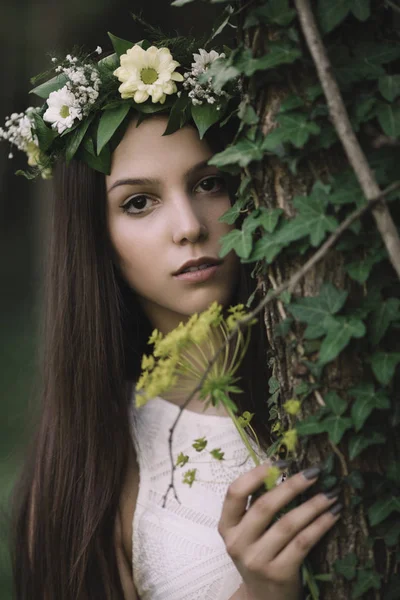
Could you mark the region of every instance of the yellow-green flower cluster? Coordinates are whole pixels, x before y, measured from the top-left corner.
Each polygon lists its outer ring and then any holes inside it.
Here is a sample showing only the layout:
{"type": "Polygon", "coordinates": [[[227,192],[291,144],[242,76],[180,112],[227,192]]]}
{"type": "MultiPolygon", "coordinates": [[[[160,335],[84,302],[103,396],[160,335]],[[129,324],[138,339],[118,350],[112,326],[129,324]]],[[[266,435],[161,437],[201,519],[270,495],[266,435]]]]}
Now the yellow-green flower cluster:
{"type": "MultiPolygon", "coordinates": [[[[136,386],[136,405],[140,406],[146,403],[151,398],[162,395],[177,383],[179,376],[184,379],[187,388],[191,384],[193,389],[203,374],[210,360],[237,322],[246,315],[242,304],[228,308],[229,315],[225,321],[223,317],[223,307],[214,301],[207,310],[199,314],[194,313],[186,323],[181,323],[173,330],[164,336],[160,331],[154,330],[149,338],[148,343],[154,346],[153,355],[144,355],[142,359],[142,372],[136,386]]],[[[240,362],[239,349],[245,345],[245,338],[240,334],[236,343],[236,347],[232,361],[228,358],[229,347],[227,346],[213,367],[206,381],[228,373],[240,362]]]]}

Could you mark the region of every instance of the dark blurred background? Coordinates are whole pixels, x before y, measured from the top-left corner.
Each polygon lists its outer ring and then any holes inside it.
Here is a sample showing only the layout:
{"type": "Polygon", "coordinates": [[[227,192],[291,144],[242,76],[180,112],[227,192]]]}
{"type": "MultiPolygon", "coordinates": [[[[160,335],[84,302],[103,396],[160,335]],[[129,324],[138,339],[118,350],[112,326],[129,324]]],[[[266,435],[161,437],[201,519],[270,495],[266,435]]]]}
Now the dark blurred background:
{"type": "MultiPolygon", "coordinates": [[[[12,600],[10,565],[7,545],[9,497],[25,451],[25,444],[32,428],[31,416],[37,404],[39,374],[40,324],[42,317],[42,288],[43,258],[46,252],[46,208],[52,191],[51,182],[36,181],[32,182],[14,175],[15,170],[25,167],[24,155],[16,150],[14,160],[8,160],[9,146],[3,141],[0,145],[0,318],[1,326],[0,373],[0,600],[12,600]]],[[[51,63],[47,53],[51,51],[64,57],[76,45],[83,46],[90,52],[100,45],[104,51],[112,49],[106,31],[126,39],[136,41],[145,37],[143,31],[130,17],[130,12],[141,13],[144,18],[168,33],[176,31],[184,35],[209,33],[220,7],[214,7],[198,2],[179,8],[170,7],[170,0],[113,0],[40,0],[36,2],[25,0],[2,0],[0,7],[0,46],[2,61],[2,82],[0,102],[0,127],[4,124],[5,117],[40,101],[27,93],[31,88],[30,77],[48,69],[51,63]]]]}

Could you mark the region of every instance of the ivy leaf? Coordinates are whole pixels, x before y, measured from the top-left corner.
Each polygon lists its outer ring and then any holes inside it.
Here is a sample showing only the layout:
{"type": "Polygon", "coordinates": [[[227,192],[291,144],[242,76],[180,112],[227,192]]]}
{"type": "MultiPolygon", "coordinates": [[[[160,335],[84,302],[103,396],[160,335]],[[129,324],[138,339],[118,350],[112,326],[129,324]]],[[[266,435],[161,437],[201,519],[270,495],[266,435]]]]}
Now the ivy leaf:
{"type": "Polygon", "coordinates": [[[284,130],[285,140],[291,143],[298,148],[303,147],[311,135],[316,135],[320,133],[320,128],[315,122],[307,120],[307,116],[305,114],[292,112],[291,113],[278,116],[277,121],[284,130]]]}
{"type": "Polygon", "coordinates": [[[45,153],[58,135],[57,131],[51,128],[47,127],[43,119],[37,112],[33,112],[32,115],[34,121],[35,127],[35,132],[37,136],[40,148],[45,153]]]}
{"type": "Polygon", "coordinates": [[[119,58],[124,54],[126,54],[127,50],[135,45],[134,43],[120,38],[108,32],[108,35],[112,43],[115,52],[119,58]]]}
{"type": "Polygon", "coordinates": [[[364,195],[358,181],[355,176],[353,171],[346,170],[334,176],[333,183],[333,189],[329,196],[329,202],[336,205],[341,205],[355,202],[358,205],[365,201],[364,195]]]}
{"type": "Polygon", "coordinates": [[[268,209],[262,206],[259,221],[264,230],[272,234],[276,227],[279,220],[280,216],[283,212],[282,209],[271,209],[273,208],[268,209]]]}
{"type": "Polygon", "coordinates": [[[260,70],[266,70],[271,69],[279,65],[292,63],[301,56],[300,50],[291,44],[284,42],[271,42],[268,46],[268,53],[261,57],[257,58],[252,58],[245,63],[244,64],[243,72],[246,76],[251,77],[256,72],[260,70]]]}
{"type": "Polygon", "coordinates": [[[253,262],[265,259],[269,265],[279,253],[283,247],[281,244],[277,244],[273,236],[269,235],[264,235],[261,239],[257,240],[253,247],[253,251],[249,257],[249,262],[253,262]]]}
{"type": "Polygon", "coordinates": [[[400,57],[400,44],[392,43],[361,42],[355,46],[355,51],[358,56],[367,62],[375,65],[379,65],[394,61],[400,57]]]}
{"type": "Polygon", "coordinates": [[[364,323],[360,320],[353,317],[339,317],[335,319],[331,317],[325,319],[326,328],[328,332],[326,337],[322,342],[319,355],[319,364],[324,365],[336,358],[341,351],[347,346],[353,336],[354,337],[359,338],[364,336],[366,331],[364,323]]]}
{"type": "Polygon", "coordinates": [[[240,120],[244,123],[248,125],[255,125],[259,122],[259,118],[256,112],[252,106],[245,100],[240,103],[239,107],[238,116],[240,120]]]}
{"type": "Polygon", "coordinates": [[[299,212],[299,217],[300,223],[308,224],[311,244],[316,247],[322,242],[327,232],[332,232],[338,227],[338,223],[335,217],[327,215],[325,209],[327,205],[327,196],[323,191],[314,189],[312,193],[309,197],[295,197],[292,202],[299,212]]]}
{"type": "Polygon", "coordinates": [[[346,410],[348,405],[346,401],[339,396],[336,392],[328,392],[324,397],[325,404],[333,414],[337,416],[341,416],[346,410]]]}
{"type": "Polygon", "coordinates": [[[229,209],[220,217],[218,219],[219,222],[224,222],[230,224],[234,224],[240,215],[243,209],[247,202],[246,198],[239,198],[233,205],[233,206],[229,209]]]}
{"type": "Polygon", "coordinates": [[[382,102],[378,104],[377,113],[378,120],[385,134],[391,137],[396,137],[400,136],[400,106],[382,102]]]}
{"type": "Polygon", "coordinates": [[[258,144],[246,138],[234,145],[227,148],[223,151],[213,156],[211,160],[207,164],[219,167],[223,167],[227,165],[237,164],[241,167],[246,167],[251,162],[255,160],[257,161],[261,160],[263,156],[263,152],[258,144]]]}
{"type": "Polygon", "coordinates": [[[392,461],[387,467],[386,471],[387,477],[388,479],[392,481],[399,486],[400,482],[400,463],[398,462],[392,461]]]}
{"type": "Polygon", "coordinates": [[[199,132],[200,139],[203,139],[205,133],[212,125],[218,121],[221,115],[221,110],[217,110],[218,106],[215,104],[206,103],[201,105],[196,105],[192,104],[191,111],[192,116],[195,123],[199,132]]]}
{"type": "Polygon", "coordinates": [[[262,7],[266,22],[270,22],[275,23],[284,27],[288,25],[292,21],[296,15],[296,11],[290,8],[288,0],[269,0],[268,4],[267,4],[262,7]]]}
{"type": "Polygon", "coordinates": [[[361,284],[365,283],[369,276],[374,265],[383,260],[386,256],[386,251],[384,248],[378,249],[380,250],[375,249],[371,252],[367,254],[364,258],[360,258],[358,261],[352,262],[346,265],[345,269],[351,278],[361,284]]]}
{"type": "Polygon", "coordinates": [[[400,300],[396,298],[390,298],[380,303],[371,315],[370,326],[370,338],[373,345],[377,345],[385,334],[391,322],[398,319],[400,316],[400,300]]]}
{"type": "Polygon", "coordinates": [[[112,109],[106,110],[103,113],[100,119],[97,132],[97,155],[99,155],[105,146],[112,137],[127,115],[132,105],[128,103],[122,103],[118,106],[112,109]]]}
{"type": "Polygon", "coordinates": [[[386,443],[386,436],[379,432],[374,431],[371,435],[360,434],[356,436],[352,436],[349,441],[349,456],[352,461],[355,458],[366,448],[372,445],[378,444],[382,444],[386,443]]]}
{"type": "Polygon", "coordinates": [[[351,10],[353,14],[357,19],[361,21],[365,21],[369,18],[371,13],[370,4],[370,0],[352,0],[351,10]]]}
{"type": "Polygon", "coordinates": [[[303,420],[296,423],[295,428],[299,435],[314,435],[319,434],[325,431],[325,427],[320,421],[319,417],[316,415],[311,415],[303,420]]]}
{"type": "Polygon", "coordinates": [[[348,295],[347,291],[338,290],[332,283],[324,283],[321,287],[319,296],[301,298],[287,306],[289,310],[296,319],[302,322],[315,325],[320,325],[325,317],[336,314],[343,306],[348,295]]]}
{"type": "Polygon", "coordinates": [[[325,418],[320,424],[324,431],[328,433],[329,438],[334,444],[338,444],[342,438],[345,432],[352,427],[352,420],[347,417],[343,417],[339,415],[334,415],[334,414],[325,418]]]}
{"type": "Polygon", "coordinates": [[[400,95],[400,75],[382,75],[379,79],[378,84],[379,90],[382,95],[387,101],[391,102],[400,95]]]}
{"type": "Polygon", "coordinates": [[[249,258],[253,244],[252,236],[251,232],[245,229],[240,230],[234,229],[221,238],[221,249],[219,255],[222,258],[228,254],[231,250],[235,250],[237,255],[242,258],[249,258]]]}
{"type": "Polygon", "coordinates": [[[376,572],[369,569],[358,569],[356,582],[353,584],[351,600],[355,600],[358,598],[362,598],[366,593],[366,592],[372,588],[378,590],[381,586],[381,576],[376,572]]]}
{"type": "Polygon", "coordinates": [[[353,396],[356,399],[351,408],[351,414],[355,426],[355,430],[358,431],[362,428],[366,420],[374,409],[390,409],[390,400],[380,391],[375,391],[374,385],[370,383],[360,383],[359,385],[349,390],[349,395],[353,396]]]}
{"type": "Polygon", "coordinates": [[[396,497],[391,495],[379,499],[368,509],[368,515],[371,526],[374,526],[380,523],[388,517],[393,511],[400,512],[400,497],[396,497]]]}
{"type": "Polygon", "coordinates": [[[397,364],[400,362],[400,352],[394,353],[377,352],[371,356],[371,363],[372,369],[376,378],[381,384],[386,385],[390,382],[394,375],[397,364]]]}
{"type": "Polygon", "coordinates": [[[352,6],[352,0],[318,0],[318,12],[319,22],[324,33],[327,33],[331,31],[346,18],[352,6]]]}
{"type": "Polygon", "coordinates": [[[355,578],[356,573],[357,559],[356,555],[353,553],[349,553],[342,559],[338,559],[333,563],[333,567],[335,571],[345,577],[346,580],[350,581],[355,578]]]}

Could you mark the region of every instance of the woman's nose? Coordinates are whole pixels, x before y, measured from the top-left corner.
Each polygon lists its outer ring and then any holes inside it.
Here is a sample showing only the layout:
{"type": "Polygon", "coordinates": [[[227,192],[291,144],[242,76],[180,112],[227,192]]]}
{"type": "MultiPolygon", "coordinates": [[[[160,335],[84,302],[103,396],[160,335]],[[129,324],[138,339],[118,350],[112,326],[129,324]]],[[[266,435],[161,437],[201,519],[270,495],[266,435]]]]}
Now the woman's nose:
{"type": "Polygon", "coordinates": [[[190,198],[182,198],[177,202],[175,204],[175,210],[172,216],[173,240],[175,244],[193,243],[202,241],[208,237],[208,229],[201,214],[197,213],[193,206],[190,198]]]}

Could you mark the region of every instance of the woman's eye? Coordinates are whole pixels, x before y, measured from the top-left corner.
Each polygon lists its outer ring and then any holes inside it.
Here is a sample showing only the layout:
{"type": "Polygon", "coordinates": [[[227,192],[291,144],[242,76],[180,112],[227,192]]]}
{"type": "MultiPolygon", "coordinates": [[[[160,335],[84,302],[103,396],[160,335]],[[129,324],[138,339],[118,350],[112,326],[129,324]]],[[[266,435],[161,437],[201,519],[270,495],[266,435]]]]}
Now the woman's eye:
{"type": "Polygon", "coordinates": [[[144,195],[139,195],[129,199],[122,207],[123,211],[129,214],[138,214],[151,207],[147,203],[151,199],[144,195]],[[132,210],[129,209],[132,208],[132,210]]]}
{"type": "Polygon", "coordinates": [[[201,191],[206,192],[217,192],[221,191],[226,188],[224,179],[222,177],[215,176],[209,177],[201,181],[195,189],[201,188],[201,191]]]}

